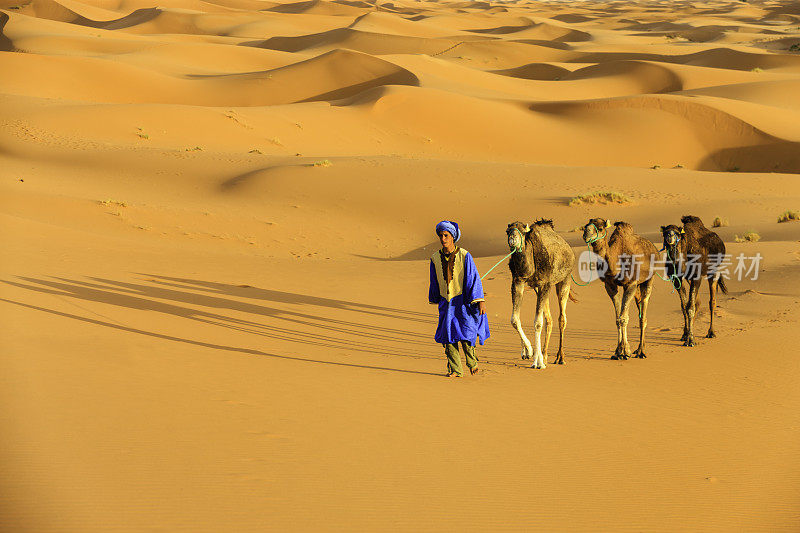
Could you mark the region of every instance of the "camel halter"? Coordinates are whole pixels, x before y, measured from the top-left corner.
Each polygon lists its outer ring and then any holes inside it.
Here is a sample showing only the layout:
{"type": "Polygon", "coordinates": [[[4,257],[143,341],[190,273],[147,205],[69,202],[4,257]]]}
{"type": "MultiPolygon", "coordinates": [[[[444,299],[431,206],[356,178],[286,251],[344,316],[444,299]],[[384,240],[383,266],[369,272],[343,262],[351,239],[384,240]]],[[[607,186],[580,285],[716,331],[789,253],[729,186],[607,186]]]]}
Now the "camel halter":
{"type": "Polygon", "coordinates": [[[519,234],[520,238],[520,245],[518,246],[511,252],[499,261],[482,276],[481,279],[482,280],[492,271],[504,261],[508,258],[515,253],[520,252],[524,249],[524,237],[522,233],[519,229],[515,227],[514,230],[519,234]]]}
{"type": "MultiPolygon", "coordinates": [[[[680,290],[682,283],[680,278],[677,274],[673,273],[666,277],[663,276],[658,272],[655,273],[664,281],[669,281],[673,288],[672,293],[676,290],[680,290]]],[[[670,250],[665,243],[664,246],[658,251],[666,251],[667,258],[670,263],[674,268],[675,271],[677,271],[677,266],[674,260],[671,256],[670,250]]],[[[676,247],[681,240],[680,234],[678,234],[675,243],[676,247]]]]}
{"type": "MultiPolygon", "coordinates": [[[[590,244],[594,243],[601,239],[605,238],[607,233],[605,228],[603,228],[603,234],[601,235],[595,224],[591,223],[590,225],[595,229],[595,236],[585,241],[587,246],[587,250],[591,252],[590,244]]],[[[571,273],[572,281],[579,286],[585,286],[592,282],[590,281],[585,283],[581,283],[576,280],[571,273]]]]}
{"type": "MultiPolygon", "coordinates": [[[[669,251],[666,244],[664,244],[664,246],[658,251],[667,251],[668,256],[669,258],[669,251]]],[[[675,245],[677,245],[681,240],[680,234],[677,234],[676,237],[677,241],[676,239],[675,245]]]]}
{"type": "Polygon", "coordinates": [[[590,224],[595,230],[595,236],[590,239],[585,241],[587,243],[587,247],[589,246],[588,245],[598,241],[599,240],[605,238],[606,234],[606,228],[603,228],[603,233],[601,236],[599,231],[596,226],[592,223],[590,224]]]}

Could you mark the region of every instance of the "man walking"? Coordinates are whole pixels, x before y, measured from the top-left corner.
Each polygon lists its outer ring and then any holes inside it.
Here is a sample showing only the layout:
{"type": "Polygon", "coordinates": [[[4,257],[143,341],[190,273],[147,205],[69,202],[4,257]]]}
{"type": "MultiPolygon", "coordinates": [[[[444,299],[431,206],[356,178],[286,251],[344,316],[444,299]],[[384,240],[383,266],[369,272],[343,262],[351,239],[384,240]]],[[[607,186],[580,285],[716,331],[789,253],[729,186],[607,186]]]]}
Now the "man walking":
{"type": "Polygon", "coordinates": [[[471,254],[456,244],[462,238],[457,223],[445,220],[436,225],[436,229],[442,248],[433,254],[430,264],[430,279],[429,300],[430,304],[438,304],[439,319],[434,339],[444,346],[447,362],[447,377],[462,377],[462,368],[458,345],[462,347],[471,375],[478,372],[478,361],[475,355],[476,340],[482,345],[490,335],[486,313],[485,300],[481,280],[471,254]]]}

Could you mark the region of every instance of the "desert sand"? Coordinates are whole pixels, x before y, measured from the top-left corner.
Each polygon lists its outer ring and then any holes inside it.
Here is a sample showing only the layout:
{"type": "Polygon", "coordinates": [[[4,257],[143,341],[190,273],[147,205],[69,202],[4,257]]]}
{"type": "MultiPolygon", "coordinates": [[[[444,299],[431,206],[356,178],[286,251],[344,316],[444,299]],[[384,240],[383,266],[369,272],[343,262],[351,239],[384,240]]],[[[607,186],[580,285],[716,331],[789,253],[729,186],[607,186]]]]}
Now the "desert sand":
{"type": "MultiPolygon", "coordinates": [[[[800,3],[775,1],[539,2],[396,0],[160,0],[0,0],[0,530],[9,532],[492,531],[800,531],[800,318],[800,222],[777,223],[781,212],[800,209],[800,3]],[[446,380],[443,349],[433,341],[437,312],[426,302],[429,257],[439,246],[433,227],[441,219],[457,220],[481,273],[508,254],[506,224],[547,217],[578,254],[586,248],[577,229],[593,216],[626,221],[660,247],[660,228],[688,214],[729,221],[717,230],[731,254],[763,255],[757,279],[729,280],[729,294],[718,296],[715,339],[702,338],[708,325],[707,286],[702,288],[696,347],[682,347],[679,297],[658,279],[650,304],[647,360],[611,361],[617,335],[612,306],[600,282],[572,289],[580,302],[569,304],[564,364],[531,370],[510,327],[509,269],[504,263],[484,280],[492,336],[479,351],[482,374],[446,380]],[[570,205],[571,198],[596,191],[620,191],[630,202],[570,205]],[[748,230],[760,234],[759,242],[736,242],[748,230]]],[[[522,325],[532,334],[534,297],[526,295],[522,325]]]]}

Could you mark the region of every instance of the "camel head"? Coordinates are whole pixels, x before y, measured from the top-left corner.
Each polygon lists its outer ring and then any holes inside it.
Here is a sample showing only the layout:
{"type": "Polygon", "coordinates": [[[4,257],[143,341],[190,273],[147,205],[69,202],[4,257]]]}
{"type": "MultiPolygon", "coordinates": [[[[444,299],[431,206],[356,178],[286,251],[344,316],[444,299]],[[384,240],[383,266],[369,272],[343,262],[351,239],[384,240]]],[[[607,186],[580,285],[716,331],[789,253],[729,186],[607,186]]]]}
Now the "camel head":
{"type": "Polygon", "coordinates": [[[520,221],[516,221],[509,224],[507,228],[507,237],[509,249],[515,251],[523,249],[525,245],[524,240],[530,229],[529,225],[520,221]]]}
{"type": "Polygon", "coordinates": [[[601,218],[591,218],[584,227],[583,236],[584,242],[591,243],[604,238],[606,235],[608,230],[611,226],[611,221],[601,218]]]}
{"type": "Polygon", "coordinates": [[[685,233],[682,227],[675,225],[670,225],[666,226],[661,226],[663,241],[663,249],[667,249],[671,251],[675,249],[685,233]]]}

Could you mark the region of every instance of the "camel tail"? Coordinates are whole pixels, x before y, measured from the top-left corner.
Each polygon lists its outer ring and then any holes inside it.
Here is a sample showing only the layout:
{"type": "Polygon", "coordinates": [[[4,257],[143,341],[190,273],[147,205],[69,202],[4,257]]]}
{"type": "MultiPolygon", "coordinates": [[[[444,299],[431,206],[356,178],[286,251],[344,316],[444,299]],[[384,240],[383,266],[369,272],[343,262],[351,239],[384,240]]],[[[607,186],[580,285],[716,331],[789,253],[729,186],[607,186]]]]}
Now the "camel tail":
{"type": "Polygon", "coordinates": [[[724,278],[720,277],[718,281],[718,287],[722,292],[724,294],[728,294],[728,290],[726,285],[724,281],[724,278]]]}
{"type": "Polygon", "coordinates": [[[569,300],[575,303],[579,303],[579,301],[576,296],[574,292],[574,291],[571,290],[569,294],[569,300]]]}

